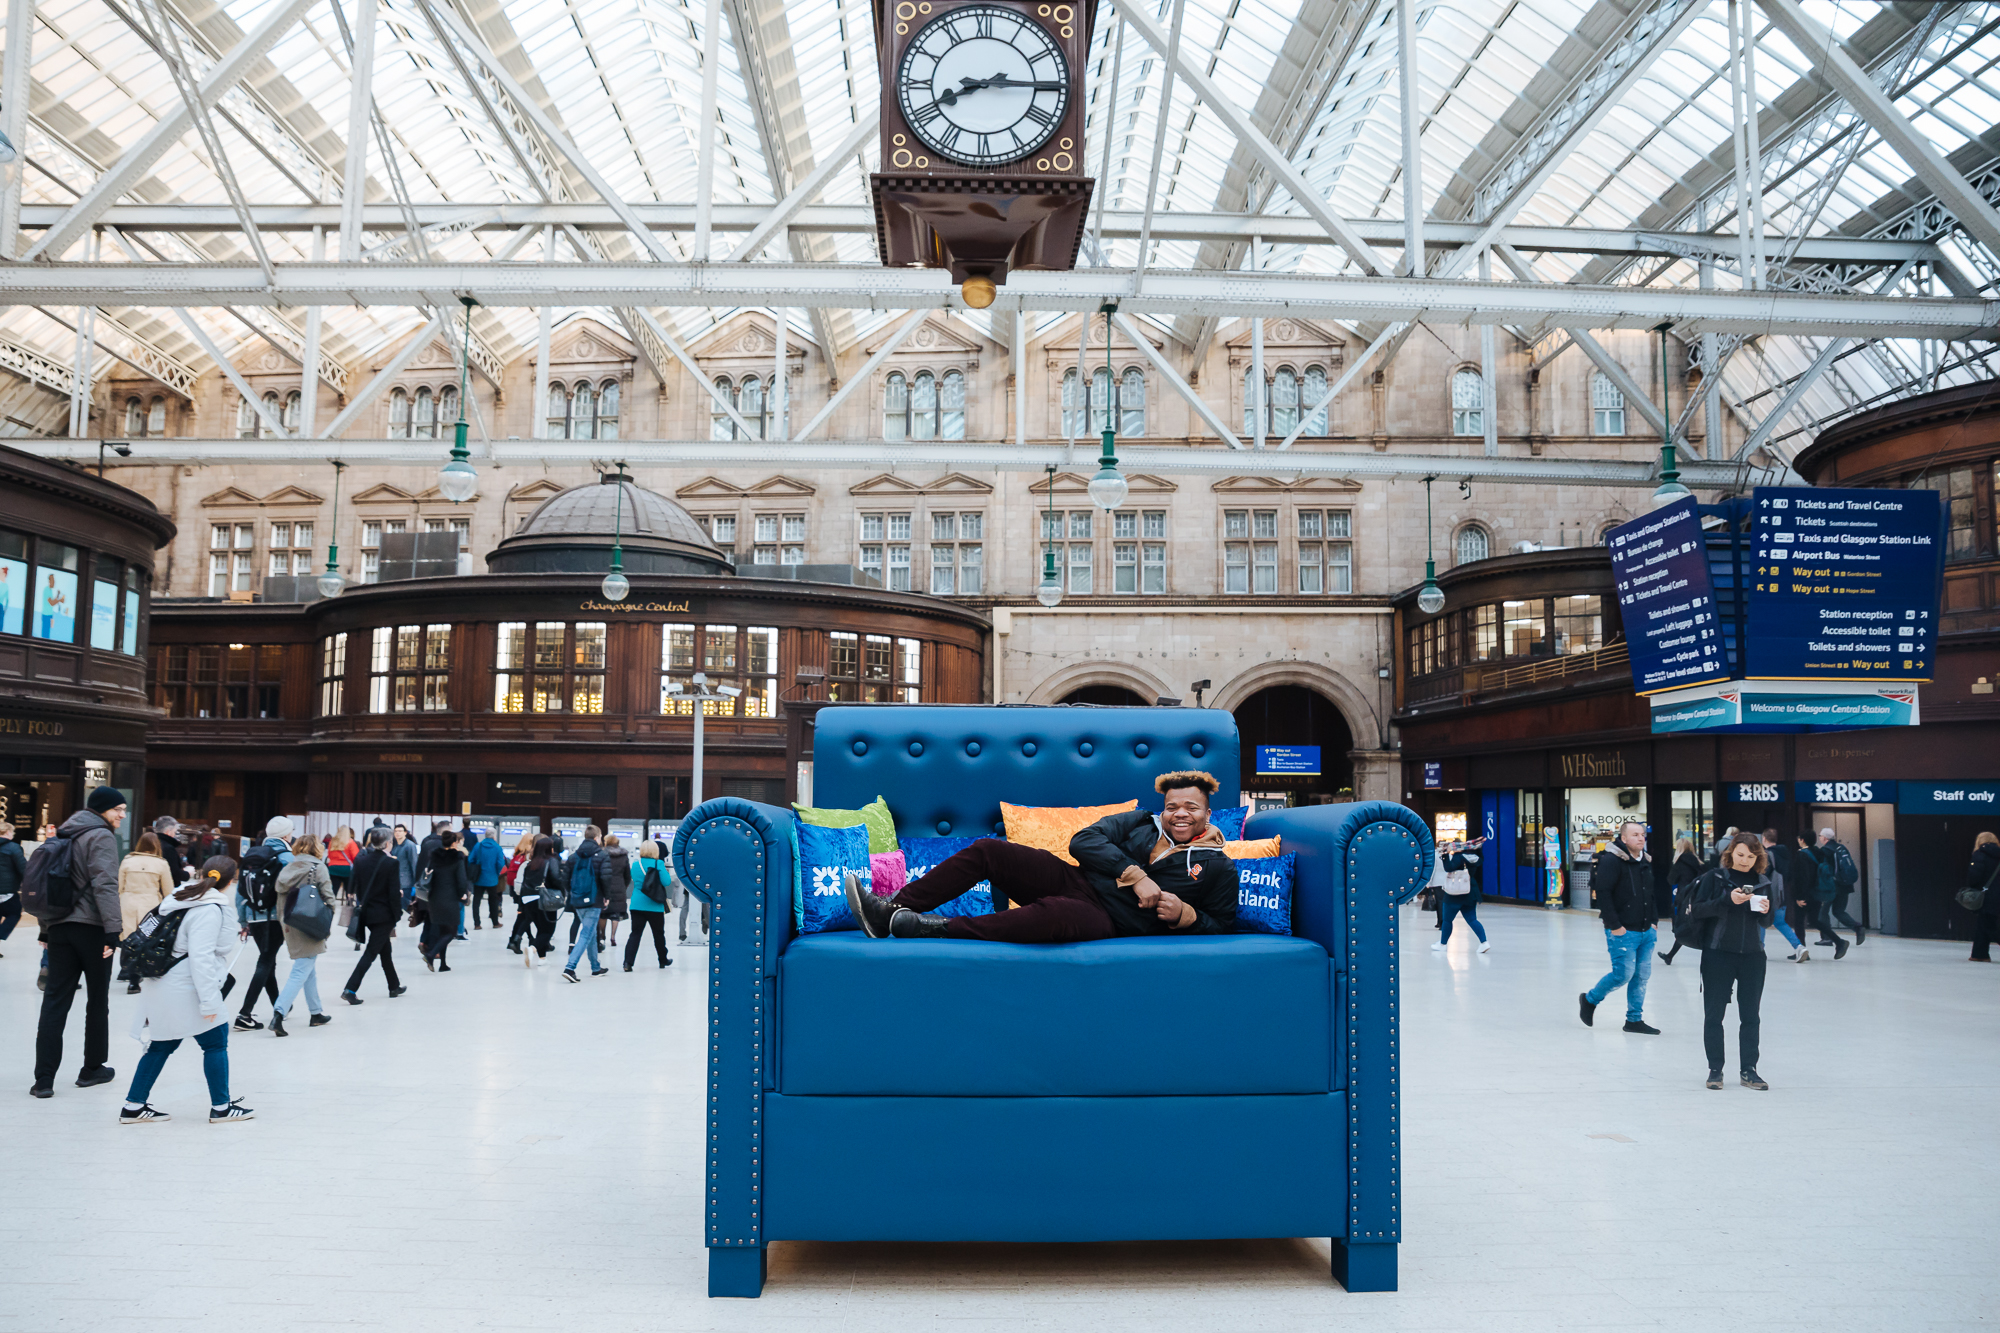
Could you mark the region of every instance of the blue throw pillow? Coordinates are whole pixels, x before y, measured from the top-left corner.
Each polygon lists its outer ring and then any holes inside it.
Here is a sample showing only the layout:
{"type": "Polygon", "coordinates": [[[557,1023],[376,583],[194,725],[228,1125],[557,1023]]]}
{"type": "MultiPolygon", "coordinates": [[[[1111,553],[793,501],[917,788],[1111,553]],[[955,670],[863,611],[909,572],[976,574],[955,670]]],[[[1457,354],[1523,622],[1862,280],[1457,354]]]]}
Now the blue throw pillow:
{"type": "Polygon", "coordinates": [[[860,874],[865,892],[872,888],[867,827],[859,824],[843,827],[827,827],[794,820],[798,847],[796,893],[800,934],[859,929],[845,899],[844,876],[850,870],[860,874]]]}
{"type": "Polygon", "coordinates": [[[1275,857],[1242,859],[1235,862],[1239,883],[1238,924],[1239,933],[1263,933],[1286,936],[1292,935],[1291,910],[1296,854],[1287,852],[1275,857]]]}
{"type": "MultiPolygon", "coordinates": [[[[980,840],[969,837],[932,837],[928,838],[902,838],[900,844],[905,854],[909,881],[913,882],[950,856],[980,840]]],[[[991,914],[993,910],[990,882],[982,881],[963,894],[932,910],[935,914],[951,917],[991,914]]]]}
{"type": "Polygon", "coordinates": [[[1244,839],[1243,826],[1250,811],[1249,806],[1241,806],[1210,811],[1209,824],[1220,831],[1226,841],[1236,841],[1244,839]]]}

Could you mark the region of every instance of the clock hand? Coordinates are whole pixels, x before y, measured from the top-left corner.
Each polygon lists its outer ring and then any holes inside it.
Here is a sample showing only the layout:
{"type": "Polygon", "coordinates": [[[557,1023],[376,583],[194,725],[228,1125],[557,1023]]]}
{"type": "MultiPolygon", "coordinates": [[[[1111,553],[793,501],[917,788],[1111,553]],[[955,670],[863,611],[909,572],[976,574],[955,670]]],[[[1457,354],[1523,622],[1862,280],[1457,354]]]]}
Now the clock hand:
{"type": "Polygon", "coordinates": [[[1065,89],[1067,85],[1059,81],[1017,81],[1002,75],[997,75],[987,79],[976,79],[963,76],[960,81],[966,92],[979,88],[1011,88],[1058,91],[1065,89]]]}

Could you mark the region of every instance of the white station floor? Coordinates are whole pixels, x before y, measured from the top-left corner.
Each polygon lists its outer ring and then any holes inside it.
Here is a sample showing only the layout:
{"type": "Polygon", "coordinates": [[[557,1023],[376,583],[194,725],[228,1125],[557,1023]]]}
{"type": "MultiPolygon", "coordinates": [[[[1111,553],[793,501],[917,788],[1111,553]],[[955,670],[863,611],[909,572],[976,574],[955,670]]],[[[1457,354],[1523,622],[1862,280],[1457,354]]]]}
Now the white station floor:
{"type": "MultiPolygon", "coordinates": [[[[2000,968],[1968,965],[1963,944],[1873,938],[1842,961],[1771,962],[1764,1023],[1766,1092],[1703,1089],[1697,955],[1655,970],[1647,1013],[1663,1036],[1626,1036],[1615,997],[1588,1031],[1577,1022],[1575,996],[1605,969],[1601,931],[1592,917],[1488,904],[1493,952],[1473,955],[1469,931],[1434,955],[1428,916],[1404,909],[1405,1228],[1399,1293],[1350,1296],[1329,1280],[1327,1240],[1047,1246],[777,1244],[761,1301],[708,1300],[700,1232],[704,950],[676,950],[677,965],[564,984],[554,966],[528,972],[490,931],[455,947],[449,976],[407,959],[408,996],[389,1001],[377,973],[330,1026],[289,1036],[232,1035],[234,1086],[259,1115],[254,1124],[210,1128],[194,1044],[174,1055],[153,1099],[181,1117],[167,1125],[122,1129],[114,1120],[139,1049],[126,1035],[131,1001],[113,986],[113,1086],[76,1090],[82,1000],[54,1100],[30,1100],[36,948],[20,932],[0,949],[0,1144],[0,1330],[591,1329],[1233,1329],[1336,1326],[1396,1329],[1989,1328],[1995,1316],[1994,1236],[2000,1217],[2000,968]]],[[[330,1002],[355,955],[338,939],[319,969],[330,1002]]],[[[1162,1170],[1201,1170],[1202,1154],[1162,1148],[1162,1170]]],[[[922,1134],[875,1148],[929,1153],[922,1134]]],[[[884,1037],[920,1044],[951,1024],[884,1037]]]]}

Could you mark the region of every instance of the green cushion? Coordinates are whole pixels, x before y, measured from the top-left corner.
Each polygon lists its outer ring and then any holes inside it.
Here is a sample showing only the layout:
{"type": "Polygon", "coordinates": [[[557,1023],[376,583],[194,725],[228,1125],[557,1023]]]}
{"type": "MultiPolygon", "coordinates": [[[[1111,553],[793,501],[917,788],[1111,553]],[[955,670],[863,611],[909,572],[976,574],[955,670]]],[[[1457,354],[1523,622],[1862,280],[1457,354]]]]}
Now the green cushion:
{"type": "Polygon", "coordinates": [[[878,795],[874,801],[858,810],[828,809],[806,807],[795,803],[793,807],[802,822],[825,827],[845,827],[864,824],[868,831],[870,854],[895,852],[899,847],[893,817],[883,798],[878,795]]]}

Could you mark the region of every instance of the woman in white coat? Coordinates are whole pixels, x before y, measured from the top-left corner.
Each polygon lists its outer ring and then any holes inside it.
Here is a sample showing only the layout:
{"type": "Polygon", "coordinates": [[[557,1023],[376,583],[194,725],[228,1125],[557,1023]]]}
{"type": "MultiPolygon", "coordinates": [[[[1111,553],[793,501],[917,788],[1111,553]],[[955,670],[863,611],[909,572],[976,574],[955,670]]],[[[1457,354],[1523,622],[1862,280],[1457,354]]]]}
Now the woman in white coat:
{"type": "Polygon", "coordinates": [[[212,1125],[253,1119],[254,1112],[230,1097],[228,1088],[227,1023],[221,987],[241,946],[235,907],[228,892],[237,874],[237,862],[222,856],[206,861],[197,880],[164,900],[159,909],[162,915],[186,914],[179,927],[173,954],[184,960],[161,977],[143,979],[133,1037],[146,1045],[120,1117],[121,1125],[163,1122],[171,1117],[149,1104],[148,1097],[169,1056],[190,1036],[203,1050],[203,1068],[210,1094],[212,1125]]]}

